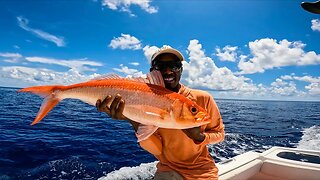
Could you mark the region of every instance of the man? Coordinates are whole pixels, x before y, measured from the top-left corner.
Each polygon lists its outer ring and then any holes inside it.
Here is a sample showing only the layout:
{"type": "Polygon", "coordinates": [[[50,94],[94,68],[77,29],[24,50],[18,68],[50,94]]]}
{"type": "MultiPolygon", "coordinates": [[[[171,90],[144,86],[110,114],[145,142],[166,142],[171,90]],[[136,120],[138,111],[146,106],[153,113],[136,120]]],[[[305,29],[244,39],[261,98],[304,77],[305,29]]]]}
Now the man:
{"type": "MultiPolygon", "coordinates": [[[[179,83],[183,69],[182,66],[182,62],[184,59],[181,53],[175,49],[165,46],[155,53],[152,57],[150,71],[157,70],[161,72],[166,88],[183,95],[195,102],[202,107],[206,109],[211,118],[211,123],[203,126],[183,130],[175,129],[166,129],[160,128],[152,135],[147,139],[140,142],[140,146],[155,156],[159,161],[154,179],[218,179],[218,170],[213,159],[210,155],[206,145],[210,143],[220,143],[224,138],[224,127],[219,110],[214,100],[209,93],[199,90],[191,89],[179,83]]],[[[114,119],[122,119],[129,120],[136,132],[139,125],[139,123],[132,121],[125,117],[122,113],[126,103],[121,99],[121,95],[117,95],[108,109],[107,104],[111,102],[112,96],[105,97],[107,98],[101,102],[101,100],[97,100],[97,109],[100,111],[105,112],[114,119]]]]}

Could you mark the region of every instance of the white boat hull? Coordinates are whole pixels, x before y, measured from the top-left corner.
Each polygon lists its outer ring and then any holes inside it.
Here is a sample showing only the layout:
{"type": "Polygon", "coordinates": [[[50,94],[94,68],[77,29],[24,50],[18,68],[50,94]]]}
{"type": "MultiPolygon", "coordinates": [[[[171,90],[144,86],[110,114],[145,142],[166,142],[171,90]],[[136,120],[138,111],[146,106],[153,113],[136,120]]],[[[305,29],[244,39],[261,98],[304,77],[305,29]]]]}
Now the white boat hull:
{"type": "Polygon", "coordinates": [[[219,180],[287,180],[300,180],[304,179],[313,180],[320,180],[320,151],[315,151],[292,148],[274,147],[262,153],[259,153],[251,151],[237,156],[233,158],[223,162],[217,164],[219,171],[219,180]]]}

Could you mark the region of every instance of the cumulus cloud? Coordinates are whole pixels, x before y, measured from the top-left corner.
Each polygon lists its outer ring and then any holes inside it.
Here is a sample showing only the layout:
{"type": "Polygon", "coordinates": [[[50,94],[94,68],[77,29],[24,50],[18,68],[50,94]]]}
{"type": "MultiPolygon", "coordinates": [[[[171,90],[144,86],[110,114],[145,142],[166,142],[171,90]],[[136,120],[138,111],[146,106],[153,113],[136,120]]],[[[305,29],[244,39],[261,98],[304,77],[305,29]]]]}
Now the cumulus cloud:
{"type": "Polygon", "coordinates": [[[48,33],[41,30],[32,28],[28,26],[29,22],[29,20],[25,18],[20,16],[21,17],[17,17],[18,25],[23,29],[35,35],[40,38],[54,43],[59,47],[64,47],[66,44],[63,37],[59,37],[48,33]]]}
{"type": "Polygon", "coordinates": [[[237,53],[236,51],[238,47],[234,47],[227,45],[229,46],[225,46],[222,50],[220,48],[216,48],[217,53],[215,55],[222,61],[228,61],[235,62],[237,57],[237,53]]]}
{"type": "MultiPolygon", "coordinates": [[[[319,83],[317,78],[305,76],[306,77],[295,77],[292,75],[285,77],[278,78],[272,83],[268,85],[260,84],[254,84],[252,80],[237,72],[233,72],[226,67],[218,67],[212,58],[206,56],[205,51],[197,39],[190,41],[187,52],[188,56],[187,60],[183,62],[184,66],[181,82],[192,88],[215,91],[214,96],[229,98],[258,99],[287,99],[293,100],[299,97],[304,98],[308,98],[319,95],[319,83]],[[309,82],[304,91],[298,90],[296,83],[296,81],[302,81],[309,82]]],[[[266,42],[262,42],[266,39],[249,43],[249,47],[252,52],[248,55],[238,55],[237,53],[238,47],[227,46],[224,48],[217,50],[218,57],[230,60],[235,60],[246,61],[250,56],[262,59],[263,55],[269,55],[273,57],[282,57],[289,58],[300,57],[300,60],[295,62],[297,64],[291,63],[294,65],[312,64],[316,62],[314,57],[311,55],[315,52],[304,52],[303,49],[305,45],[300,42],[289,42],[285,40],[281,41],[278,43],[273,40],[266,42]],[[289,51],[289,55],[282,55],[288,53],[289,51]]],[[[113,70],[126,74],[129,77],[136,77],[145,75],[142,72],[136,69],[131,69],[121,63],[120,68],[114,68],[113,70]]],[[[144,54],[150,63],[151,56],[159,49],[157,46],[151,46],[147,45],[142,48],[144,54]]],[[[287,64],[284,62],[277,63],[272,61],[274,67],[280,67],[287,64]]],[[[264,62],[262,61],[260,66],[267,69],[269,61],[264,62]]],[[[253,67],[257,64],[251,63],[253,67]]]]}
{"type": "Polygon", "coordinates": [[[316,54],[314,51],[306,52],[303,49],[306,45],[298,41],[290,42],[284,39],[278,42],[273,39],[266,38],[264,39],[256,40],[253,42],[249,42],[249,46],[251,54],[247,56],[243,55],[240,56],[240,61],[238,65],[240,70],[240,74],[251,74],[259,72],[261,73],[266,70],[280,67],[298,65],[298,66],[309,65],[313,65],[320,64],[320,55],[316,54]]]}
{"type": "Polygon", "coordinates": [[[18,53],[11,53],[5,52],[7,53],[0,53],[0,57],[3,58],[3,61],[11,63],[17,63],[20,58],[22,58],[22,55],[18,53]]]}
{"type": "Polygon", "coordinates": [[[57,84],[61,84],[65,85],[87,81],[96,77],[100,75],[95,73],[90,75],[86,75],[73,69],[71,69],[65,72],[59,72],[51,70],[44,68],[33,68],[18,66],[9,66],[5,67],[0,67],[0,83],[5,86],[16,87],[23,87],[33,85],[57,84]]]}
{"type": "Polygon", "coordinates": [[[310,22],[312,23],[311,29],[314,31],[319,31],[320,33],[320,20],[318,19],[314,19],[310,22]]]}
{"type": "Polygon", "coordinates": [[[288,82],[286,82],[281,79],[277,78],[275,82],[271,83],[271,88],[270,88],[272,93],[279,95],[286,96],[292,96],[296,94],[297,94],[298,90],[297,92],[296,84],[292,81],[288,82]]]}
{"type": "Polygon", "coordinates": [[[183,81],[183,82],[191,87],[204,89],[219,90],[225,91],[226,90],[231,90],[252,91],[257,87],[249,81],[251,80],[242,76],[236,76],[231,70],[226,67],[222,67],[220,68],[216,66],[214,62],[211,58],[206,56],[201,44],[200,45],[198,40],[191,40],[188,47],[189,55],[189,62],[184,61],[183,81]]]}
{"type": "Polygon", "coordinates": [[[102,0],[102,5],[108,7],[109,9],[116,10],[129,13],[132,16],[136,16],[135,13],[134,15],[130,9],[130,7],[133,5],[138,6],[143,10],[151,14],[156,13],[158,12],[158,8],[150,5],[151,0],[102,0]]]}
{"type": "Polygon", "coordinates": [[[143,74],[142,71],[138,71],[137,69],[131,69],[126,66],[125,66],[122,64],[120,64],[120,68],[114,68],[112,69],[118,72],[123,73],[126,75],[128,76],[126,77],[141,77],[145,76],[144,72],[143,74]]]}
{"type": "Polygon", "coordinates": [[[159,50],[159,48],[155,46],[150,46],[148,45],[143,48],[144,54],[147,59],[150,64],[151,62],[151,58],[154,53],[158,50],[159,50]]]}
{"type": "Polygon", "coordinates": [[[58,65],[70,68],[70,69],[81,72],[86,71],[96,71],[96,69],[88,67],[89,66],[103,66],[103,64],[95,61],[91,61],[86,59],[82,59],[64,60],[51,58],[39,57],[26,57],[25,59],[30,62],[36,63],[51,64],[58,65]]]}
{"type": "Polygon", "coordinates": [[[320,82],[316,83],[311,83],[307,86],[304,87],[309,91],[310,96],[311,95],[320,96],[320,82]]]}
{"type": "Polygon", "coordinates": [[[310,83],[304,87],[310,95],[313,96],[320,96],[320,77],[304,76],[296,76],[293,74],[289,75],[286,75],[279,77],[283,80],[289,80],[293,81],[293,80],[297,81],[301,81],[303,82],[310,83]]]}
{"type": "Polygon", "coordinates": [[[121,34],[121,37],[114,38],[110,43],[109,46],[110,47],[114,49],[120,48],[121,49],[128,49],[137,50],[141,49],[141,44],[140,40],[139,40],[135,37],[128,34],[121,34]]]}

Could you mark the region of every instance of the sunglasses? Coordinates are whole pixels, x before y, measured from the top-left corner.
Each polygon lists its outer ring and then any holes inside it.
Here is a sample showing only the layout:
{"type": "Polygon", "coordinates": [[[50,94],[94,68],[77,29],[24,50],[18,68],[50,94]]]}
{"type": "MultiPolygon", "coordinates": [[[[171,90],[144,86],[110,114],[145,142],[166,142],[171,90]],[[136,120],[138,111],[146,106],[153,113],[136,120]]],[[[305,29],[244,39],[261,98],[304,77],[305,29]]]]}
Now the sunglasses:
{"type": "Polygon", "coordinates": [[[168,68],[174,72],[177,72],[181,70],[182,66],[182,64],[178,62],[173,62],[169,63],[157,63],[153,65],[151,69],[154,70],[164,71],[165,70],[168,68]]]}

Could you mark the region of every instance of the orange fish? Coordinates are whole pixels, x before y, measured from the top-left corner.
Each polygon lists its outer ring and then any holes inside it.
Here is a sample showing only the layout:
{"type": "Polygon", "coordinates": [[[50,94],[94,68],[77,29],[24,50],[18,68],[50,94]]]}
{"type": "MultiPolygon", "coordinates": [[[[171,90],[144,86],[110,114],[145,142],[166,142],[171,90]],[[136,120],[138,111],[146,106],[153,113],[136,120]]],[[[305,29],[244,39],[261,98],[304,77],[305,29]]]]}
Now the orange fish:
{"type": "Polygon", "coordinates": [[[200,126],[209,123],[210,118],[205,109],[201,107],[194,102],[184,96],[169,90],[165,88],[161,73],[158,71],[153,71],[147,75],[147,78],[136,78],[132,79],[128,78],[123,78],[117,75],[112,75],[82,83],[65,86],[61,85],[45,86],[35,86],[22,89],[17,92],[29,92],[41,96],[45,98],[39,111],[35,119],[31,125],[35,124],[42,120],[58,103],[64,99],[72,98],[73,99],[78,99],[91,105],[95,106],[97,99],[103,99],[110,94],[113,97],[120,93],[126,104],[123,113],[123,115],[132,120],[141,123],[138,129],[138,141],[144,140],[154,133],[159,127],[173,129],[185,129],[200,126]]]}

